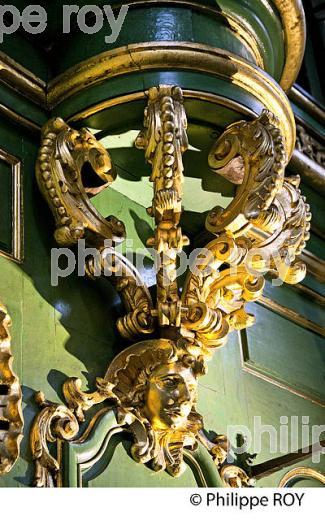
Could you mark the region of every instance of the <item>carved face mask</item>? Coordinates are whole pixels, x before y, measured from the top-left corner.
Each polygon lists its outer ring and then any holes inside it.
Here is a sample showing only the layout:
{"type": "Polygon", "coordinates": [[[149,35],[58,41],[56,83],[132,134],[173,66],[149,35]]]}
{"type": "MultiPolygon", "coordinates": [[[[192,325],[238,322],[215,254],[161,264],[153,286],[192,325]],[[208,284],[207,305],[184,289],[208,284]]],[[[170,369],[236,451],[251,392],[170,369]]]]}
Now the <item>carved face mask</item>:
{"type": "Polygon", "coordinates": [[[152,373],[148,383],[145,399],[144,413],[150,421],[154,429],[158,430],[171,428],[175,429],[180,428],[186,425],[187,418],[191,411],[196,397],[197,382],[191,369],[185,367],[181,363],[177,362],[163,365],[158,368],[152,373]]]}

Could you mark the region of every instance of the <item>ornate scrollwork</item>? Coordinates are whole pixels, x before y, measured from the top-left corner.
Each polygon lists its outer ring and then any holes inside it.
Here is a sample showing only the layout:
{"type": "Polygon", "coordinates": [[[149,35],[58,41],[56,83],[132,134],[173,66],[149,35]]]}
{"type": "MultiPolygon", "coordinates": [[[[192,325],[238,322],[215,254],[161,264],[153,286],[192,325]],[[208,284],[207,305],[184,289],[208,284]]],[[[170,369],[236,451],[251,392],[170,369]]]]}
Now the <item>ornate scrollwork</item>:
{"type": "Polygon", "coordinates": [[[297,137],[296,146],[298,150],[308,156],[309,158],[317,163],[325,169],[325,149],[324,145],[312,137],[303,126],[297,124],[297,137]]]}
{"type": "Polygon", "coordinates": [[[260,117],[251,122],[242,121],[230,125],[213,146],[209,156],[209,165],[213,171],[240,185],[235,197],[227,209],[216,208],[207,216],[207,227],[210,232],[217,233],[228,230],[235,234],[248,227],[252,219],[257,218],[261,212],[268,210],[275,196],[282,187],[284,179],[284,171],[287,161],[284,139],[277,125],[277,121],[274,115],[264,109],[260,117]]]}
{"type": "Polygon", "coordinates": [[[12,369],[13,359],[11,352],[11,338],[9,328],[11,325],[11,319],[4,305],[0,304],[0,476],[9,472],[19,456],[20,444],[23,437],[22,395],[19,379],[12,369]]]}
{"type": "Polygon", "coordinates": [[[37,403],[41,406],[42,410],[37,417],[32,427],[30,435],[31,448],[36,467],[34,483],[36,487],[55,487],[60,466],[58,460],[51,455],[48,448],[48,443],[54,443],[58,438],[67,441],[71,440],[79,433],[79,425],[75,416],[66,406],[50,402],[46,400],[42,392],[38,392],[35,397],[37,403]]]}
{"type": "Polygon", "coordinates": [[[251,122],[241,122],[231,125],[218,140],[211,151],[209,158],[210,167],[216,172],[232,180],[235,172],[236,183],[240,185],[234,199],[226,209],[214,208],[207,217],[207,229],[217,235],[225,230],[227,235],[237,239],[241,237],[248,238],[251,242],[250,251],[254,250],[254,256],[251,255],[251,265],[256,271],[276,273],[280,279],[288,283],[297,283],[304,278],[306,271],[303,262],[293,262],[304,248],[309,237],[311,215],[309,207],[299,189],[300,177],[284,177],[284,170],[287,163],[284,140],[277,126],[278,122],[270,112],[264,111],[260,117],[251,122]]]}
{"type": "Polygon", "coordinates": [[[202,347],[207,347],[207,353],[213,348],[224,345],[231,330],[245,328],[254,324],[254,317],[246,313],[244,306],[246,302],[256,300],[261,296],[264,285],[264,277],[250,274],[246,268],[244,262],[249,250],[249,241],[244,239],[237,241],[225,235],[221,236],[208,244],[204,250],[198,253],[199,262],[195,259],[196,268],[193,268],[187,278],[183,292],[182,299],[185,310],[183,324],[186,329],[194,334],[195,340],[202,347]]]}
{"type": "Polygon", "coordinates": [[[230,464],[222,467],[220,474],[225,487],[235,488],[250,487],[254,487],[255,483],[254,479],[250,478],[244,470],[239,467],[235,465],[230,465],[230,464]]]}
{"type": "Polygon", "coordinates": [[[53,118],[42,128],[42,141],[36,166],[36,175],[39,186],[53,214],[56,224],[55,238],[59,245],[72,245],[87,234],[87,240],[99,243],[106,239],[114,241],[121,241],[125,236],[124,225],[114,217],[105,219],[101,216],[90,202],[88,195],[96,192],[96,188],[84,186],[83,181],[83,168],[89,164],[97,175],[99,184],[104,188],[113,182],[115,175],[109,155],[102,145],[85,129],[78,131],[71,129],[61,118],[53,118]]]}
{"type": "Polygon", "coordinates": [[[311,215],[309,206],[299,190],[300,179],[298,175],[294,177],[286,177],[282,189],[276,196],[269,211],[260,215],[254,222],[254,226],[248,235],[253,239],[253,246],[256,250],[257,257],[263,257],[268,261],[268,265],[264,265],[263,260],[261,263],[261,268],[264,273],[268,271],[273,274],[277,274],[282,281],[291,284],[299,283],[305,276],[306,272],[306,267],[304,263],[296,259],[301,253],[305,247],[310,235],[309,231],[310,227],[311,215]],[[268,237],[264,240],[260,238],[263,233],[268,237]],[[259,238],[254,238],[259,234],[259,238]]]}
{"type": "MultiPolygon", "coordinates": [[[[111,185],[116,176],[110,156],[106,150],[86,128],[79,131],[71,129],[60,117],[49,121],[42,130],[42,141],[36,166],[36,176],[41,190],[54,216],[56,224],[55,238],[59,245],[73,245],[81,238],[85,238],[87,245],[96,245],[101,258],[100,265],[101,274],[106,277],[114,284],[121,295],[128,312],[127,316],[118,320],[118,328],[122,335],[129,339],[134,339],[140,334],[153,332],[152,303],[150,293],[142,282],[141,277],[132,264],[112,247],[117,242],[121,242],[125,237],[125,225],[113,216],[104,219],[91,203],[89,197],[111,185]],[[87,186],[83,177],[84,167],[90,166],[95,173],[98,186],[87,186]]],[[[86,260],[87,275],[94,276],[94,259],[89,256],[86,260]]]]}
{"type": "Polygon", "coordinates": [[[107,399],[111,399],[115,400],[115,395],[113,391],[113,385],[101,378],[97,378],[96,382],[97,390],[92,393],[86,393],[81,390],[82,384],[81,380],[78,378],[70,378],[63,384],[63,393],[70,410],[75,414],[79,422],[85,421],[84,412],[88,410],[93,406],[101,403],[107,399]]]}
{"type": "Polygon", "coordinates": [[[325,486],[325,474],[316,470],[315,468],[305,467],[297,467],[288,471],[281,479],[279,483],[279,488],[289,487],[293,487],[294,484],[299,481],[310,480],[315,480],[319,482],[325,486]]]}
{"type": "MultiPolygon", "coordinates": [[[[59,243],[73,243],[79,235],[89,237],[101,253],[100,274],[110,279],[120,293],[126,309],[126,315],[118,320],[117,327],[122,337],[132,340],[140,336],[142,340],[120,352],[109,366],[105,378],[97,378],[97,391],[90,393],[82,392],[80,379],[71,378],[65,383],[63,391],[68,407],[41,402],[43,408],[33,427],[32,449],[36,464],[36,480],[39,486],[54,484],[59,462],[49,454],[46,443],[59,439],[70,440],[78,433],[78,422],[84,421],[86,410],[105,401],[114,410],[119,427],[132,435],[131,454],[136,461],[150,464],[154,470],[166,470],[175,477],[184,470],[183,449],[196,449],[198,442],[202,443],[211,455],[226,486],[236,487],[253,485],[245,469],[225,462],[231,446],[224,435],[209,440],[203,433],[203,420],[196,410],[198,378],[206,372],[206,363],[211,357],[215,348],[224,345],[230,332],[251,326],[255,318],[246,312],[245,304],[261,297],[264,286],[263,274],[276,272],[282,280],[292,284],[302,279],[305,273],[303,263],[294,260],[302,251],[309,237],[310,215],[309,208],[299,190],[299,178],[284,176],[287,159],[284,140],[275,117],[265,110],[255,121],[234,123],[218,139],[209,156],[209,164],[213,170],[239,186],[234,199],[227,209],[216,208],[208,215],[206,227],[217,236],[199,252],[180,296],[176,277],[177,255],[189,241],[181,232],[183,168],[182,155],[188,147],[186,118],[181,88],[163,85],[149,90],[143,130],[136,139],[136,146],[145,150],[145,158],[152,166],[151,181],[154,185],[153,203],[147,212],[155,218],[156,232],[147,245],[155,247],[160,262],[157,272],[157,296],[155,302],[134,267],[111,246],[105,247],[102,239],[106,237],[114,241],[123,237],[122,224],[112,220],[108,223],[102,217],[90,218],[88,198],[82,184],[82,164],[91,159],[101,165],[99,172],[110,183],[111,162],[105,150],[85,131],[79,133],[70,129],[59,119],[46,126],[37,171],[40,184],[44,192],[44,182],[50,181],[54,186],[46,185],[45,195],[54,213],[59,229],[56,236],[59,243]],[[61,205],[70,219],[63,223],[57,210],[61,205]],[[143,339],[147,334],[156,334],[155,338],[143,339]]],[[[95,276],[96,266],[94,261],[87,261],[87,271],[90,278],[95,276]]]]}
{"type": "MultiPolygon", "coordinates": [[[[145,334],[152,334],[155,329],[154,307],[150,293],[136,269],[130,261],[112,247],[100,248],[100,256],[99,269],[102,276],[107,278],[114,286],[119,294],[126,310],[127,314],[117,320],[117,327],[119,332],[122,337],[129,340],[133,340],[145,334]]],[[[87,273],[90,278],[95,278],[96,270],[98,267],[93,257],[88,257],[86,264],[87,273]]]]}
{"type": "Polygon", "coordinates": [[[198,432],[203,428],[201,416],[196,412],[197,377],[205,372],[205,364],[203,356],[193,356],[182,342],[178,345],[171,340],[149,340],[133,345],[120,353],[110,365],[104,379],[97,379],[97,391],[89,394],[81,391],[81,381],[73,377],[64,384],[64,394],[70,409],[62,405],[46,402],[42,394],[38,394],[37,399],[43,409],[36,419],[31,434],[31,445],[33,456],[36,462],[36,486],[53,486],[59,468],[57,460],[50,455],[47,445],[57,439],[70,440],[76,436],[79,430],[78,421],[84,421],[84,412],[96,404],[108,400],[115,412],[119,423],[133,436],[131,453],[136,462],[149,463],[155,471],[165,469],[174,476],[178,475],[184,470],[183,448],[192,449],[196,446],[198,432]]]}
{"type": "Polygon", "coordinates": [[[141,149],[145,149],[146,160],[152,165],[152,173],[150,179],[154,184],[154,195],[152,207],[148,209],[149,214],[155,216],[156,228],[155,237],[148,241],[148,245],[155,247],[160,257],[160,267],[157,274],[157,304],[159,325],[179,328],[181,324],[181,305],[176,278],[177,274],[177,255],[189,241],[187,237],[183,236],[179,224],[182,211],[182,185],[184,181],[182,155],[188,149],[187,128],[187,121],[183,103],[182,91],[179,87],[162,85],[157,88],[150,89],[148,93],[148,105],[145,111],[144,131],[140,133],[136,141],[136,146],[141,149]]]}

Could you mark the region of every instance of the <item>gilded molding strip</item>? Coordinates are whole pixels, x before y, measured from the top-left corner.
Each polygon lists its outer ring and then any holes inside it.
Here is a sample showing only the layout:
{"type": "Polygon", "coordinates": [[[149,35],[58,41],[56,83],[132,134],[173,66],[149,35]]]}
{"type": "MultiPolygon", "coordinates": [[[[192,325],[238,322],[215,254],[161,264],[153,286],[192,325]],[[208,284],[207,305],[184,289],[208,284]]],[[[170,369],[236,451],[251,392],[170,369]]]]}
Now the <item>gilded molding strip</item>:
{"type": "Polygon", "coordinates": [[[305,95],[299,90],[298,85],[297,85],[292,88],[288,94],[290,100],[300,108],[304,110],[323,125],[325,125],[325,112],[324,108],[312,101],[305,95]]]}
{"type": "MultiPolygon", "coordinates": [[[[310,288],[305,285],[299,284],[296,285],[291,287],[295,290],[300,293],[301,293],[312,301],[316,303],[321,306],[325,306],[325,296],[324,296],[310,288]]],[[[307,272],[308,270],[308,265],[307,267],[307,272]]]]}
{"type": "Polygon", "coordinates": [[[190,451],[186,450],[184,452],[184,460],[188,465],[192,465],[193,468],[195,468],[196,474],[195,476],[197,481],[199,481],[199,487],[209,487],[201,467],[198,462],[195,458],[191,453],[190,451]]]}
{"type": "Polygon", "coordinates": [[[325,440],[310,445],[302,447],[296,451],[285,454],[275,458],[270,459],[260,463],[253,466],[252,471],[253,476],[257,480],[264,478],[280,471],[287,468],[292,465],[302,461],[310,458],[314,454],[321,453],[325,445],[325,440]]]}
{"type": "Polygon", "coordinates": [[[32,121],[19,114],[10,108],[0,103],[0,114],[12,121],[18,125],[23,127],[25,128],[32,133],[39,136],[41,131],[41,127],[32,121]]]}
{"type": "Polygon", "coordinates": [[[297,121],[297,137],[296,146],[289,166],[292,171],[302,176],[305,182],[317,191],[325,195],[325,156],[324,137],[318,134],[317,138],[314,137],[315,131],[298,117],[296,117],[297,121]]]}
{"type": "Polygon", "coordinates": [[[325,283],[325,261],[319,257],[307,250],[306,250],[301,253],[301,258],[306,265],[308,273],[321,283],[325,283]]]}
{"type": "MultiPolygon", "coordinates": [[[[286,62],[280,84],[285,91],[291,87],[296,78],[300,68],[304,52],[305,29],[303,9],[300,0],[272,0],[282,20],[286,41],[286,62]]],[[[14,89],[45,109],[47,105],[47,83],[2,52],[0,52],[0,82],[14,89]]],[[[191,8],[198,9],[227,18],[236,34],[240,37],[253,53],[255,57],[257,65],[263,68],[263,63],[258,44],[250,33],[251,29],[240,19],[228,12],[221,13],[211,7],[203,6],[196,2],[179,1],[175,3],[181,5],[187,5],[191,8]]],[[[294,88],[290,91],[293,102],[302,103],[324,120],[324,113],[294,88]]],[[[134,1],[127,2],[131,5],[136,4],[147,3],[160,4],[159,0],[150,2],[134,1]]],[[[55,104],[50,95],[50,103],[55,104]]],[[[52,81],[57,82],[60,76],[52,81]]],[[[168,0],[174,4],[173,0],[168,0]]],[[[151,41],[147,45],[151,45],[151,41]]]]}
{"type": "Polygon", "coordinates": [[[325,169],[319,164],[297,148],[295,148],[290,163],[289,168],[292,172],[301,176],[304,182],[309,185],[315,190],[320,193],[324,195],[325,193],[325,169]]]}
{"type": "Polygon", "coordinates": [[[280,15],[284,31],[286,48],[286,61],[280,83],[284,91],[288,91],[294,83],[300,70],[304,55],[306,38],[306,26],[304,10],[301,0],[272,0],[280,15]]]}
{"type": "Polygon", "coordinates": [[[325,338],[325,327],[322,326],[306,318],[293,310],[278,303],[264,296],[259,299],[257,303],[270,310],[271,310],[284,317],[296,324],[321,336],[325,338]]]}
{"type": "Polygon", "coordinates": [[[31,72],[4,53],[0,51],[0,82],[12,88],[32,101],[44,108],[46,107],[46,83],[31,72]]]}
{"type": "Polygon", "coordinates": [[[273,385],[281,389],[289,392],[303,399],[323,408],[325,408],[325,401],[317,397],[303,392],[291,386],[281,379],[277,379],[268,374],[266,369],[263,370],[262,368],[257,366],[254,362],[250,360],[249,355],[247,336],[246,331],[239,331],[238,336],[240,348],[241,362],[241,366],[242,370],[250,374],[255,377],[273,385]]]}
{"type": "Polygon", "coordinates": [[[280,482],[278,487],[282,488],[287,487],[292,487],[294,483],[300,480],[305,480],[311,479],[316,480],[321,483],[325,486],[325,474],[322,473],[313,468],[305,467],[298,467],[291,470],[283,476],[280,482]]]}
{"type": "Polygon", "coordinates": [[[67,70],[49,83],[48,104],[53,108],[66,99],[84,89],[114,77],[146,70],[173,69],[192,70],[204,72],[221,78],[238,86],[255,97],[259,101],[278,118],[281,131],[286,140],[287,156],[291,157],[295,144],[296,137],[294,116],[289,102],[283,91],[273,79],[258,68],[228,52],[205,45],[190,43],[160,42],[147,42],[139,44],[134,44],[102,53],[79,64],[67,70]]]}
{"type": "Polygon", "coordinates": [[[6,308],[0,303],[0,476],[9,472],[19,456],[20,444],[23,437],[22,395],[21,389],[18,378],[12,369],[13,357],[11,351],[11,339],[9,331],[11,324],[11,320],[6,308]]]}
{"type": "MultiPolygon", "coordinates": [[[[281,78],[279,82],[284,91],[290,90],[297,77],[303,60],[305,47],[306,31],[304,11],[300,0],[271,0],[275,6],[281,19],[285,38],[285,63],[281,78]]],[[[185,7],[215,16],[224,18],[229,23],[230,27],[236,35],[252,53],[258,66],[263,69],[264,65],[259,43],[253,35],[254,29],[249,25],[247,21],[228,10],[222,11],[216,9],[208,5],[203,5],[197,2],[188,0],[130,0],[126,3],[130,8],[134,7],[168,5],[175,7],[185,7]]],[[[112,8],[119,8],[123,2],[116,2],[112,8]]]]}
{"type": "MultiPolygon", "coordinates": [[[[100,102],[70,116],[66,121],[70,124],[79,123],[92,116],[112,107],[129,103],[139,100],[146,100],[146,93],[143,91],[142,91],[120,96],[100,102]]],[[[183,95],[185,99],[197,99],[206,101],[238,111],[244,115],[252,118],[257,116],[257,114],[251,110],[237,102],[231,99],[211,93],[187,89],[183,89],[183,95]]]]}
{"type": "Polygon", "coordinates": [[[23,210],[22,187],[22,172],[21,161],[4,150],[0,149],[0,159],[11,166],[12,174],[12,188],[13,192],[12,201],[12,251],[8,253],[4,251],[0,251],[1,255],[11,259],[19,263],[23,262],[24,253],[23,249],[24,245],[23,240],[23,210]]]}
{"type": "Polygon", "coordinates": [[[67,119],[67,123],[70,124],[79,123],[92,116],[105,110],[116,106],[125,104],[133,102],[139,100],[143,100],[145,103],[146,97],[145,91],[141,91],[135,93],[123,95],[102,101],[74,114],[67,119]]]}

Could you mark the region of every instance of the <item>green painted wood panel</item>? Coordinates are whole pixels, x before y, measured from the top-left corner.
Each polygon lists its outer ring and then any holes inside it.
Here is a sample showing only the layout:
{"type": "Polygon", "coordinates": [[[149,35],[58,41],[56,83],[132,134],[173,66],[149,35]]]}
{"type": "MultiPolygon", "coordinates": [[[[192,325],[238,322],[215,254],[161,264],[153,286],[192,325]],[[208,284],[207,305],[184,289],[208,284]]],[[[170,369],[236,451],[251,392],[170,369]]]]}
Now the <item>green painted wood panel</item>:
{"type": "Polygon", "coordinates": [[[13,211],[12,204],[13,194],[12,187],[13,189],[12,180],[12,170],[11,165],[0,159],[0,183],[1,187],[0,194],[0,250],[8,253],[12,253],[12,238],[13,232],[12,225],[13,211]]]}

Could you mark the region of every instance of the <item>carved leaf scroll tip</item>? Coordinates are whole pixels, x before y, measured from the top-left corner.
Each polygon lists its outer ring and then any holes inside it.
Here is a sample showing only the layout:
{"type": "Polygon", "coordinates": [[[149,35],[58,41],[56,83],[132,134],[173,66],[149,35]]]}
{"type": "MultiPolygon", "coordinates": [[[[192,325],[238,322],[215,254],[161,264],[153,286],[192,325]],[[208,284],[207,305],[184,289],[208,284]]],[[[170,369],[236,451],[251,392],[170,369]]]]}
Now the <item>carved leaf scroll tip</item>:
{"type": "Polygon", "coordinates": [[[103,218],[91,203],[89,197],[112,183],[116,176],[110,156],[106,150],[87,129],[76,130],[71,128],[60,118],[53,118],[42,128],[42,139],[36,166],[36,175],[39,186],[54,216],[56,225],[55,238],[59,245],[72,245],[85,236],[95,244],[102,243],[106,238],[118,243],[125,238],[125,229],[123,223],[113,218],[107,219],[103,218]],[[86,173],[90,167],[91,174],[91,182],[87,178],[86,173]]]}

